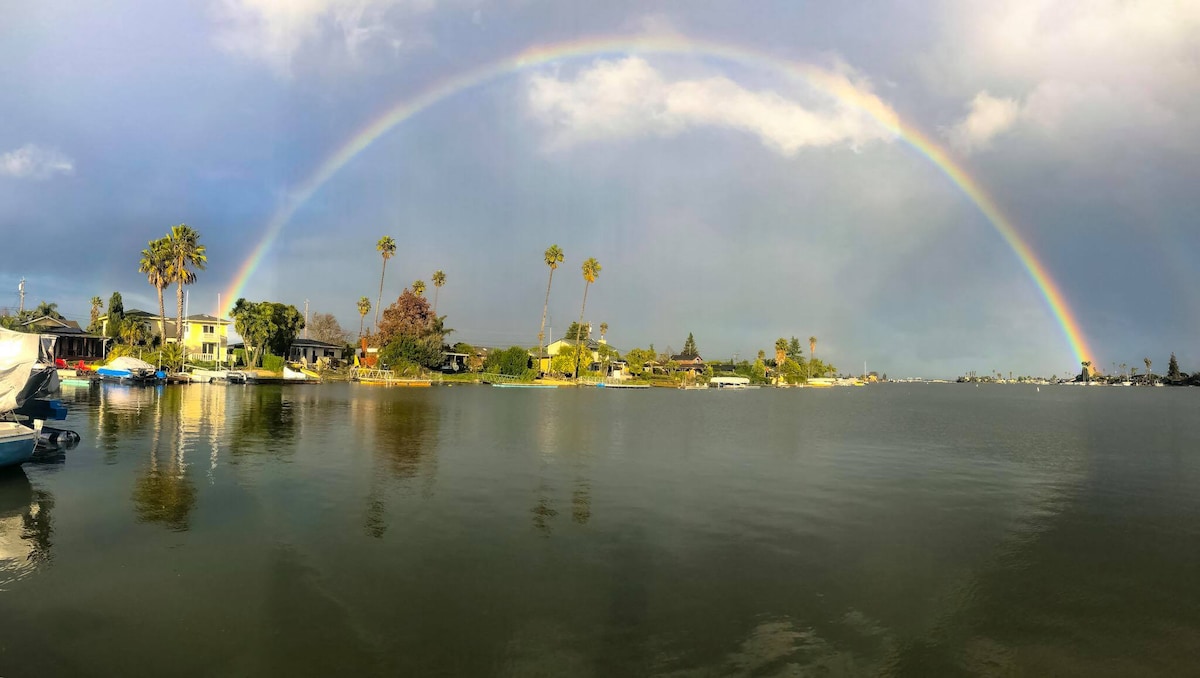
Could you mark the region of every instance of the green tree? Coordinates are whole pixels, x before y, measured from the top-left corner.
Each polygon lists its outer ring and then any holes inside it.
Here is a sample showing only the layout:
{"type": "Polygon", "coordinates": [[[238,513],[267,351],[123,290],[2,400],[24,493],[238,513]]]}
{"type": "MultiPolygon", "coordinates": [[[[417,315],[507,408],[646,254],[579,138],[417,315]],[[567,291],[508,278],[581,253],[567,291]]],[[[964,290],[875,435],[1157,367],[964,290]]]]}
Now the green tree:
{"type": "Polygon", "coordinates": [[[545,334],[544,336],[546,319],[548,311],[548,301],[554,272],[557,268],[564,260],[564,255],[561,249],[555,244],[545,250],[544,255],[544,261],[550,270],[541,324],[538,337],[539,341],[538,357],[540,366],[540,360],[544,356],[545,334]]]}
{"type": "Polygon", "coordinates": [[[433,307],[434,314],[436,315],[437,311],[437,306],[440,289],[445,285],[446,277],[442,270],[436,270],[432,275],[431,279],[435,287],[435,297],[433,307]]]}
{"type": "Polygon", "coordinates": [[[205,270],[207,262],[206,248],[199,243],[199,234],[185,224],[173,226],[167,238],[168,242],[170,281],[177,283],[177,311],[178,319],[176,331],[177,343],[183,343],[183,286],[193,284],[196,279],[196,271],[205,270]]]}
{"type": "Polygon", "coordinates": [[[636,376],[641,376],[645,371],[646,364],[653,362],[657,357],[655,351],[651,348],[645,349],[635,348],[629,350],[626,354],[625,358],[631,373],[636,376]]]}
{"type": "Polygon", "coordinates": [[[766,380],[766,365],[760,354],[751,367],[750,375],[752,380],[756,383],[764,383],[766,380]]]}
{"type": "Polygon", "coordinates": [[[42,317],[48,317],[58,319],[64,318],[57,310],[57,303],[51,302],[47,302],[43,300],[31,313],[32,319],[36,319],[42,317]]]}
{"type": "Polygon", "coordinates": [[[1167,377],[1170,381],[1174,382],[1181,381],[1182,379],[1177,360],[1175,355],[1172,351],[1169,361],[1167,377]]]}
{"type": "Polygon", "coordinates": [[[590,324],[580,325],[578,322],[572,321],[564,335],[564,340],[584,341],[590,338],[591,328],[590,324]]]}
{"type": "Polygon", "coordinates": [[[377,241],[376,248],[383,260],[379,291],[376,307],[375,325],[378,329],[379,323],[379,316],[382,305],[382,294],[386,270],[387,261],[395,255],[397,248],[396,244],[393,238],[385,235],[377,241]]]}
{"type": "Polygon", "coordinates": [[[530,356],[528,350],[517,345],[504,350],[497,350],[489,352],[483,370],[488,373],[508,375],[528,379],[532,378],[530,366],[530,356]]]}
{"type": "Polygon", "coordinates": [[[235,329],[246,344],[248,367],[255,367],[266,350],[278,356],[286,356],[291,345],[305,325],[303,314],[293,306],[272,302],[250,302],[240,297],[235,304],[231,315],[234,321],[235,329]]]}
{"type": "Polygon", "coordinates": [[[787,351],[787,357],[799,363],[801,362],[802,354],[802,348],[799,340],[794,335],[789,341],[787,351]]]}
{"type": "Polygon", "coordinates": [[[693,335],[690,331],[683,347],[682,355],[693,358],[699,355],[693,335]]]}
{"type": "Polygon", "coordinates": [[[125,317],[122,297],[119,292],[113,292],[108,303],[107,318],[106,336],[115,339],[119,338],[121,327],[125,317]]]}
{"type": "Polygon", "coordinates": [[[172,264],[168,238],[162,238],[148,242],[148,247],[141,251],[141,258],[139,262],[139,271],[147,276],[147,280],[156,290],[159,308],[159,336],[165,342],[165,314],[164,291],[172,282],[171,276],[172,264]]]}
{"type": "Polygon", "coordinates": [[[590,365],[592,361],[592,353],[585,344],[581,343],[562,347],[558,353],[551,361],[550,371],[555,374],[572,375],[578,365],[590,365]]]}
{"type": "Polygon", "coordinates": [[[357,309],[360,314],[360,328],[359,337],[363,337],[363,326],[365,319],[365,315],[369,313],[372,307],[368,297],[362,296],[357,304],[357,309]]]}
{"type": "Polygon", "coordinates": [[[788,341],[784,338],[780,337],[775,341],[775,364],[776,368],[781,367],[787,358],[788,341]]]}
{"type": "Polygon", "coordinates": [[[606,335],[609,328],[608,324],[605,322],[601,322],[599,328],[602,341],[606,339],[606,335]]]}
{"type": "Polygon", "coordinates": [[[413,282],[412,287],[414,293],[418,296],[423,296],[424,292],[426,288],[426,283],[422,280],[418,279],[413,282]]]}
{"type": "Polygon", "coordinates": [[[1092,365],[1092,361],[1085,360],[1081,362],[1081,373],[1080,377],[1081,381],[1086,382],[1090,382],[1091,379],[1090,368],[1092,365]]]}
{"type": "MultiPolygon", "coordinates": [[[[591,284],[595,282],[601,271],[601,264],[594,258],[588,258],[583,264],[581,268],[583,277],[585,280],[585,290],[581,307],[581,312],[579,321],[579,325],[583,326],[583,319],[586,307],[587,294],[591,284]]],[[[578,378],[578,359],[577,361],[574,376],[578,378]]]]}

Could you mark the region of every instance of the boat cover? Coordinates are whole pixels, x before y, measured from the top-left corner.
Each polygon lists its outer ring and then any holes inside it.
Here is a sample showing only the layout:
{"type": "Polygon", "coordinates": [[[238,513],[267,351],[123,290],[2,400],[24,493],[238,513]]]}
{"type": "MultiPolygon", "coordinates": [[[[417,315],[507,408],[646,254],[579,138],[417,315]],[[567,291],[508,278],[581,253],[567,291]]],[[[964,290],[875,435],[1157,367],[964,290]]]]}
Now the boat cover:
{"type": "Polygon", "coordinates": [[[38,334],[16,332],[0,328],[0,413],[13,410],[19,405],[17,397],[28,381],[31,371],[39,356],[40,339],[38,334]]]}
{"type": "Polygon", "coordinates": [[[105,365],[106,368],[116,370],[139,371],[147,370],[154,371],[155,367],[148,363],[139,359],[129,356],[123,356],[114,359],[105,365]]]}

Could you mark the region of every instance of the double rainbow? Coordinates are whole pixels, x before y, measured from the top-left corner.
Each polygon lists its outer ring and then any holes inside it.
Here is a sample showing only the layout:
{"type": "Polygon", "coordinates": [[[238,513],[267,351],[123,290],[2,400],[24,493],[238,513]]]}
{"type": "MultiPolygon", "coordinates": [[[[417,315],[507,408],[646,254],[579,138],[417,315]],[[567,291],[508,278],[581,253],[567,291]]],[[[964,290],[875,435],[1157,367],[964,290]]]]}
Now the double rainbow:
{"type": "Polygon", "coordinates": [[[698,55],[778,71],[797,77],[847,105],[863,111],[934,164],[978,209],[1012,250],[1044,298],[1077,361],[1087,360],[1092,354],[1078,323],[1054,279],[994,200],[945,149],[913,125],[906,123],[876,96],[855,85],[846,75],[804,63],[790,61],[738,46],[674,36],[648,37],[600,37],[534,47],[438,82],[413,97],[399,103],[355,133],[288,195],[269,221],[261,239],[246,258],[223,297],[230,303],[236,300],[289,220],[333,175],[389,130],[445,99],[489,81],[552,62],[583,57],[619,56],[637,54],[698,55]]]}

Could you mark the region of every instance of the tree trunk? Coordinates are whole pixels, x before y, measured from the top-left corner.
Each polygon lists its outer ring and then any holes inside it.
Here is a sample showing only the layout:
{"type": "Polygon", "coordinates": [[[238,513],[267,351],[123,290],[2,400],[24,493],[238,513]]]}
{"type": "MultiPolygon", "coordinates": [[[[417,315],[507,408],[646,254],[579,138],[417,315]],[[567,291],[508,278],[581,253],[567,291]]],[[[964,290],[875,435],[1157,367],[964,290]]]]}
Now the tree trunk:
{"type": "Polygon", "coordinates": [[[583,303],[581,307],[581,313],[579,322],[577,328],[575,367],[575,373],[574,378],[578,379],[580,357],[578,333],[583,333],[583,321],[586,304],[587,293],[590,286],[590,282],[585,284],[585,293],[583,297],[583,303]]]}
{"type": "Polygon", "coordinates": [[[176,332],[177,343],[179,343],[182,349],[183,337],[183,308],[184,304],[183,299],[183,283],[179,282],[177,286],[177,306],[178,316],[176,332]]]}
{"type": "Polygon", "coordinates": [[[440,286],[435,285],[435,298],[433,306],[433,314],[436,319],[437,316],[437,307],[438,299],[440,291],[440,286]]]}
{"type": "Polygon", "coordinates": [[[159,322],[160,328],[160,346],[166,341],[165,331],[165,320],[164,287],[162,286],[156,286],[160,310],[159,322]]]}
{"type": "Polygon", "coordinates": [[[375,326],[378,331],[379,317],[385,273],[386,273],[386,264],[387,260],[386,257],[383,261],[383,266],[381,272],[381,278],[379,290],[379,294],[375,310],[375,326]]]}
{"type": "Polygon", "coordinates": [[[541,364],[543,356],[545,326],[548,309],[548,301],[551,287],[554,268],[551,268],[548,283],[541,324],[539,332],[538,370],[541,371],[541,364]]]}
{"type": "Polygon", "coordinates": [[[365,319],[365,314],[360,314],[360,332],[358,336],[361,338],[363,335],[363,326],[365,319]]]}

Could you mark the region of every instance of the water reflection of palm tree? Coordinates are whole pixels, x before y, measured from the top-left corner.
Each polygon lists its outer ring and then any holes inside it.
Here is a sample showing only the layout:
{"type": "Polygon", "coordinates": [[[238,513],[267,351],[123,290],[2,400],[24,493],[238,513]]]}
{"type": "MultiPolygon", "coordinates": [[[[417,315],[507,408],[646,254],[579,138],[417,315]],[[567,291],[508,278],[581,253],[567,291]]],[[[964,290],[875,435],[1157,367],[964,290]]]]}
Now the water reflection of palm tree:
{"type": "Polygon", "coordinates": [[[182,423],[177,406],[174,418],[178,424],[172,429],[174,448],[170,455],[166,468],[160,468],[161,437],[164,432],[163,417],[164,402],[171,393],[174,397],[170,399],[177,405],[179,390],[165,390],[156,400],[154,412],[155,425],[150,448],[150,458],[144,473],[135,483],[133,498],[138,521],[160,523],[175,531],[186,531],[189,527],[190,513],[195,504],[196,491],[185,471],[182,423]]]}
{"type": "Polygon", "coordinates": [[[382,402],[374,401],[377,405],[374,419],[375,435],[372,448],[375,453],[377,469],[372,477],[364,520],[364,528],[370,536],[381,538],[387,531],[385,487],[380,483],[381,477],[404,481],[422,477],[427,489],[434,479],[436,469],[435,458],[428,454],[430,440],[437,431],[436,421],[437,413],[427,394],[396,394],[397,399],[382,402]]]}

